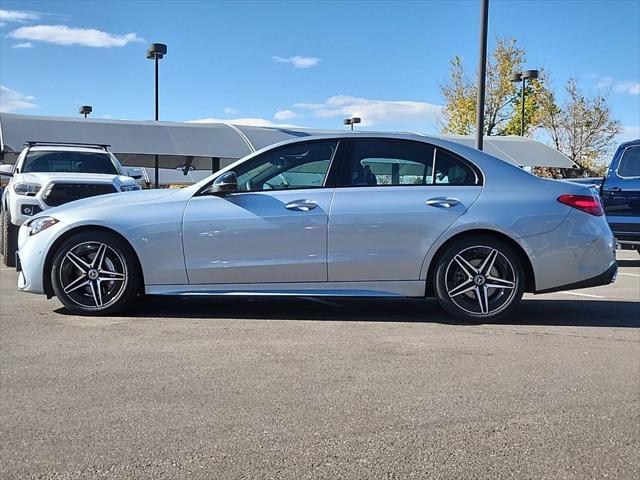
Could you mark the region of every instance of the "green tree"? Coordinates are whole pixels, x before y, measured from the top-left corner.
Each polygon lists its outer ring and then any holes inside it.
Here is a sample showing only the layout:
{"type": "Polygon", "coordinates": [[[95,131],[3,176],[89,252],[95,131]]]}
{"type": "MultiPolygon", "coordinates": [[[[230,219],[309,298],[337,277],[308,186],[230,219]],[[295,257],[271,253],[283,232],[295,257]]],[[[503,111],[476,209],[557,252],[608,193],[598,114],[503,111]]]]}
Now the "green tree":
{"type": "MultiPolygon", "coordinates": [[[[598,159],[603,158],[610,150],[615,140],[615,136],[621,132],[621,123],[612,117],[606,96],[598,94],[591,96],[584,94],[579,87],[576,78],[570,78],[565,85],[565,99],[560,105],[556,100],[556,96],[550,91],[546,91],[542,98],[538,119],[538,124],[548,135],[554,147],[566,155],[590,175],[597,176],[603,175],[607,165],[597,163],[598,159]]],[[[555,177],[562,176],[575,176],[576,171],[541,171],[555,177]]]]}
{"type": "MultiPolygon", "coordinates": [[[[487,63],[485,102],[485,135],[501,135],[520,134],[521,103],[520,84],[515,84],[510,81],[510,74],[521,71],[526,59],[526,51],[517,45],[515,38],[498,38],[496,45],[487,63]]],[[[477,82],[469,79],[465,72],[462,60],[457,56],[451,61],[450,80],[440,86],[441,93],[444,99],[442,133],[470,135],[476,132],[476,112],[477,82]]],[[[526,89],[525,114],[526,134],[535,129],[537,112],[540,106],[540,98],[545,90],[545,76],[543,71],[539,79],[527,83],[526,89]]]]}

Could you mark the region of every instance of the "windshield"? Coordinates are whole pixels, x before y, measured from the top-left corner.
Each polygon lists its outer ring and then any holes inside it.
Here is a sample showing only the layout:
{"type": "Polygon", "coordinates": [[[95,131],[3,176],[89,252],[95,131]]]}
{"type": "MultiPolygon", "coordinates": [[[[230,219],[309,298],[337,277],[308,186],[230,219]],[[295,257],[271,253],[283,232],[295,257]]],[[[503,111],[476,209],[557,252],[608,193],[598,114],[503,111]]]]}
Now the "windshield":
{"type": "Polygon", "coordinates": [[[89,173],[118,175],[119,171],[108,153],[78,152],[52,151],[29,151],[21,169],[22,173],[37,172],[89,173]]]}

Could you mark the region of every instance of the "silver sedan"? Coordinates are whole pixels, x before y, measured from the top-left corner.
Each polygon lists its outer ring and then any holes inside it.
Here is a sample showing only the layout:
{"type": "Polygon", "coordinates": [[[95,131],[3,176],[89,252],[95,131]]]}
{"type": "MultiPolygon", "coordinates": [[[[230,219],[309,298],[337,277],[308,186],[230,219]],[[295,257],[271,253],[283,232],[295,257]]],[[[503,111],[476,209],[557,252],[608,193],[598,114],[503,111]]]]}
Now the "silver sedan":
{"type": "Polygon", "coordinates": [[[524,292],[542,293],[611,283],[616,277],[615,244],[597,195],[587,186],[538,178],[521,169],[482,152],[441,139],[407,134],[355,134],[301,139],[275,145],[240,160],[199,183],[181,190],[154,190],[102,196],[78,201],[49,211],[29,221],[20,229],[18,258],[19,290],[56,296],[68,310],[80,314],[109,314],[125,308],[137,295],[260,295],[394,297],[437,297],[445,310],[466,320],[495,320],[514,311],[524,292]]]}

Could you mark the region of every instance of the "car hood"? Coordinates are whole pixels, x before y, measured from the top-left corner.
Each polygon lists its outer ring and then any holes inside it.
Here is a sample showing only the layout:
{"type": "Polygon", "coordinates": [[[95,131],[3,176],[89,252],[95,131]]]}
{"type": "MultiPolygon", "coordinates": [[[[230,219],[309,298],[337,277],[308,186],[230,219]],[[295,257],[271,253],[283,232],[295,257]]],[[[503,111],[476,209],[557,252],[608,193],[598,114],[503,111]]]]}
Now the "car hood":
{"type": "Polygon", "coordinates": [[[156,190],[143,190],[128,192],[122,192],[104,195],[100,195],[70,202],[61,206],[46,210],[42,215],[64,217],[68,215],[72,216],[80,210],[88,210],[93,212],[97,212],[102,209],[106,208],[111,211],[118,211],[124,209],[128,210],[133,208],[137,211],[143,211],[143,206],[153,203],[154,205],[164,199],[168,199],[178,194],[181,190],[173,189],[160,189],[156,190]]]}
{"type": "Polygon", "coordinates": [[[125,184],[134,183],[134,180],[130,177],[108,174],[82,173],[54,172],[30,172],[17,174],[14,181],[22,181],[32,183],[44,184],[52,181],[77,182],[85,183],[110,184],[116,183],[121,184],[125,184]]]}

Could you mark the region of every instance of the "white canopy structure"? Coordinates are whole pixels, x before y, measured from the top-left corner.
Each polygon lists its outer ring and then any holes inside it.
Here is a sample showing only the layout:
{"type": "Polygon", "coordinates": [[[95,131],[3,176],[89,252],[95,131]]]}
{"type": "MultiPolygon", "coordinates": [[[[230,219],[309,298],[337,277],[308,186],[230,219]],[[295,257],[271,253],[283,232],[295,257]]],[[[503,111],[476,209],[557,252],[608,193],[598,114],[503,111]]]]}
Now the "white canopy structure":
{"type": "MultiPolygon", "coordinates": [[[[162,183],[190,183],[252,152],[281,141],[310,135],[346,133],[340,130],[321,130],[301,128],[283,128],[234,125],[226,123],[200,123],[137,121],[38,116],[2,113],[0,117],[0,148],[3,163],[13,163],[26,141],[72,142],[102,144],[109,144],[122,163],[129,166],[154,167],[154,155],[159,155],[162,183]]],[[[485,151],[503,160],[523,167],[542,166],[571,168],[575,165],[565,156],[556,150],[532,139],[519,137],[485,137],[485,151]]],[[[438,136],[469,146],[474,147],[474,138],[469,136],[438,136]]],[[[148,178],[153,182],[153,170],[147,170],[148,178]]]]}

